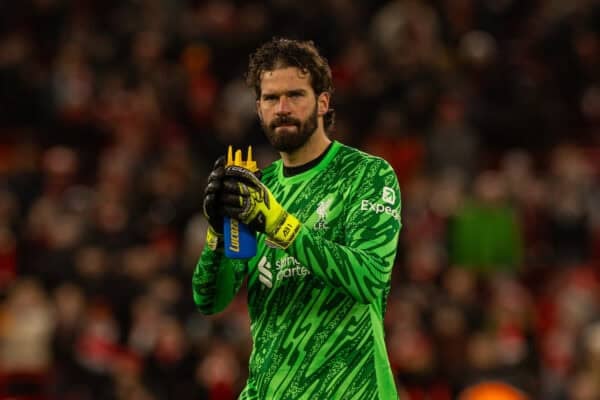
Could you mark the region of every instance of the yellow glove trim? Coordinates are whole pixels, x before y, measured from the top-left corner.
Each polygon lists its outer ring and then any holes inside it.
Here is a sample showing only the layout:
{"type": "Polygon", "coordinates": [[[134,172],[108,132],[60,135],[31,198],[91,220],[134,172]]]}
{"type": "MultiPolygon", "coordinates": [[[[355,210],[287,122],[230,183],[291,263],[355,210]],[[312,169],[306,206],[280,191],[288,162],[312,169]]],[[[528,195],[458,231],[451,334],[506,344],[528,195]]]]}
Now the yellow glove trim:
{"type": "Polygon", "coordinates": [[[266,243],[279,248],[287,249],[295,239],[300,231],[301,223],[296,217],[286,212],[285,212],[280,224],[275,229],[269,233],[267,233],[268,237],[266,243]]]}
{"type": "Polygon", "coordinates": [[[218,233],[209,225],[209,227],[207,231],[206,240],[206,244],[211,250],[216,251],[220,244],[220,240],[222,244],[222,241],[223,235],[218,233]]]}
{"type": "Polygon", "coordinates": [[[266,240],[267,244],[280,248],[286,249],[294,240],[300,231],[301,223],[296,217],[288,213],[275,198],[268,188],[250,171],[242,167],[234,166],[227,167],[227,171],[233,176],[237,176],[245,179],[252,183],[237,182],[239,192],[241,195],[240,200],[240,206],[246,208],[237,216],[242,223],[252,226],[257,230],[266,233],[268,239],[266,240]]]}

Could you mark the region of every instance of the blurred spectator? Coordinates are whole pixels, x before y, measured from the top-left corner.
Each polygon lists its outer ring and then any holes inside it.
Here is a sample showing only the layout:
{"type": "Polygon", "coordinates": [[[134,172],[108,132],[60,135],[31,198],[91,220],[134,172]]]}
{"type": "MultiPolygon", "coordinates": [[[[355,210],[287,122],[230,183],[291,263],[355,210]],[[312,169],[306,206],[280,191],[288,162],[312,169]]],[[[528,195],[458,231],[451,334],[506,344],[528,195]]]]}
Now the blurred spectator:
{"type": "Polygon", "coordinates": [[[0,353],[0,362],[1,370],[7,372],[46,372],[51,366],[51,356],[49,344],[54,327],[54,317],[44,290],[35,280],[25,280],[17,283],[9,292],[2,311],[2,347],[0,353]]]}
{"type": "Polygon", "coordinates": [[[579,264],[590,257],[589,251],[591,243],[589,198],[592,184],[591,169],[578,149],[568,146],[563,146],[555,149],[551,162],[553,177],[550,195],[552,200],[549,212],[549,227],[550,243],[554,251],[554,260],[562,264],[579,264]]]}
{"type": "Polygon", "coordinates": [[[478,137],[473,128],[469,126],[466,120],[464,100],[456,93],[448,93],[440,99],[433,129],[429,138],[428,151],[431,174],[435,176],[454,169],[463,176],[467,177],[476,170],[478,157],[478,137]]]}
{"type": "Polygon", "coordinates": [[[363,146],[366,150],[375,155],[385,158],[394,169],[401,184],[409,181],[417,174],[421,171],[423,164],[423,144],[420,138],[408,132],[402,115],[398,109],[383,109],[377,115],[373,132],[367,138],[363,146]]]}
{"type": "Polygon", "coordinates": [[[478,176],[474,184],[474,199],[457,212],[449,228],[448,237],[450,245],[450,262],[454,265],[460,265],[480,271],[494,272],[499,271],[516,271],[521,264],[522,258],[522,242],[517,217],[512,207],[507,201],[506,185],[502,176],[498,172],[487,171],[478,176]]]}
{"type": "Polygon", "coordinates": [[[0,309],[0,395],[5,396],[17,395],[32,396],[47,394],[50,386],[50,379],[53,365],[52,361],[51,344],[55,321],[53,313],[45,292],[37,281],[29,279],[18,281],[9,291],[6,300],[0,309]]]}

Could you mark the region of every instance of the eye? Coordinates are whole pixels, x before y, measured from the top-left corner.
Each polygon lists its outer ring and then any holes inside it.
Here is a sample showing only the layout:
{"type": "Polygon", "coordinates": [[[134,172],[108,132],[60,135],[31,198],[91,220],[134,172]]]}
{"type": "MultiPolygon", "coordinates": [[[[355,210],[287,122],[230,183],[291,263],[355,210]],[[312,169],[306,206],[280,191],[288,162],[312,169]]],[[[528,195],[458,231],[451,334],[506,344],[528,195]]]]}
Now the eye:
{"type": "Polygon", "coordinates": [[[271,102],[279,100],[277,99],[279,98],[275,95],[263,95],[262,99],[264,100],[262,101],[271,102]]]}

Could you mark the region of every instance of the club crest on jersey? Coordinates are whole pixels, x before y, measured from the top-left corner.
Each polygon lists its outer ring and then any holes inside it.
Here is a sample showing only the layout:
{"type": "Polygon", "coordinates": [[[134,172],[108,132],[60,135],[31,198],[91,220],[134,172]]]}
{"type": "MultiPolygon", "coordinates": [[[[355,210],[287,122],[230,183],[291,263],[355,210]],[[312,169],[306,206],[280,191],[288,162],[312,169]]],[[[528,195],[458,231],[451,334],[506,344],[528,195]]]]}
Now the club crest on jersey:
{"type": "Polygon", "coordinates": [[[318,205],[316,212],[318,216],[318,219],[314,226],[314,230],[324,230],[328,229],[327,221],[327,215],[330,206],[332,202],[332,199],[328,199],[320,202],[318,205]]]}

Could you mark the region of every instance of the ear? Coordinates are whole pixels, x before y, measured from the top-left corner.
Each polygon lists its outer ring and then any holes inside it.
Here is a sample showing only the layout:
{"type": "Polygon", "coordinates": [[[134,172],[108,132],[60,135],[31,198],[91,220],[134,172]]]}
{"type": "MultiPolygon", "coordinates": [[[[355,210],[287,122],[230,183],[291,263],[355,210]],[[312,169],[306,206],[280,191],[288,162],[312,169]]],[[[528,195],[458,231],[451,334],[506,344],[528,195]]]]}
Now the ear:
{"type": "Polygon", "coordinates": [[[256,100],[256,110],[258,117],[261,122],[263,121],[263,118],[262,113],[260,107],[260,100],[256,100]]]}
{"type": "Polygon", "coordinates": [[[323,116],[329,109],[330,95],[328,92],[324,92],[320,94],[319,95],[317,99],[317,112],[319,116],[323,116]]]}

